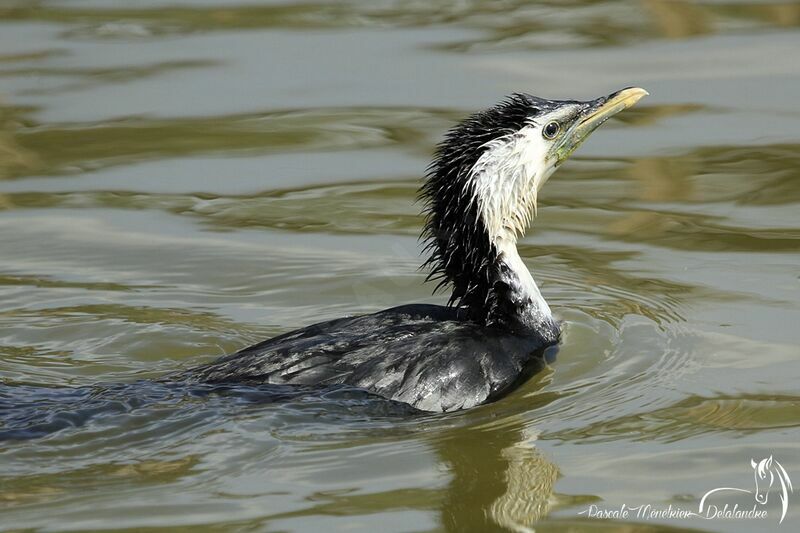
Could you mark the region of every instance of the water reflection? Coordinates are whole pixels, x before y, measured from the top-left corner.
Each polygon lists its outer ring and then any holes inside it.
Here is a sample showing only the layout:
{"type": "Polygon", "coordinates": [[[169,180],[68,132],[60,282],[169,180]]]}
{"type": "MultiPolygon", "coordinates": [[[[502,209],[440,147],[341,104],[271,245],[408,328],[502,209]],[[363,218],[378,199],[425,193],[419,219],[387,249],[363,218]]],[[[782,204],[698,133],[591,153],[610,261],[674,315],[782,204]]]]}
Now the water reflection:
{"type": "MultiPolygon", "coordinates": [[[[168,384],[141,381],[127,384],[74,388],[47,388],[24,386],[2,386],[0,392],[0,456],[21,467],[5,471],[0,500],[9,506],[50,505],[66,493],[100,476],[110,491],[121,483],[173,484],[192,477],[203,465],[203,449],[214,442],[215,425],[229,428],[239,418],[257,416],[262,427],[280,428],[283,442],[304,441],[318,450],[356,449],[382,441],[388,445],[400,439],[417,440],[429,446],[450,479],[444,489],[393,490],[356,495],[345,489],[315,492],[307,497],[309,504],[298,510],[267,514],[269,523],[318,515],[355,516],[410,508],[434,512],[446,531],[484,531],[498,527],[521,531],[545,516],[554,503],[553,493],[559,470],[535,448],[536,434],[520,417],[505,418],[499,423],[484,414],[420,417],[405,406],[340,386],[325,392],[288,387],[213,386],[168,384]],[[168,460],[147,458],[175,442],[186,442],[193,440],[195,453],[168,460]],[[22,461],[33,457],[46,458],[54,472],[26,476],[22,461]],[[318,412],[322,419],[309,426],[306,413],[318,412]],[[106,458],[130,456],[142,459],[106,462],[106,458]],[[313,442],[302,436],[307,431],[313,442]],[[65,453],[72,459],[64,464],[65,453]]],[[[559,505],[593,500],[589,497],[563,497],[559,505]]],[[[252,464],[247,469],[270,469],[270,463],[252,464]]]]}
{"type": "Polygon", "coordinates": [[[401,143],[429,147],[430,143],[426,143],[428,129],[420,131],[421,127],[442,123],[451,114],[440,110],[353,108],[273,111],[199,118],[154,118],[134,117],[95,123],[37,125],[24,117],[23,109],[10,109],[4,127],[7,146],[14,142],[17,164],[5,163],[6,167],[0,178],[30,175],[74,173],[130,163],[170,157],[184,157],[203,154],[248,155],[263,153],[287,153],[293,150],[317,151],[373,148],[401,143]],[[26,127],[20,126],[24,119],[26,127]]]}
{"type": "Polygon", "coordinates": [[[641,3],[650,14],[652,23],[658,28],[658,32],[664,37],[672,39],[682,39],[713,32],[713,25],[712,14],[708,7],[693,2],[666,0],[645,0],[641,3]]]}
{"type": "Polygon", "coordinates": [[[453,476],[442,504],[442,521],[447,531],[489,531],[498,525],[514,531],[525,530],[548,513],[558,473],[557,467],[544,457],[535,446],[535,435],[524,429],[521,423],[513,424],[505,423],[501,425],[488,424],[460,431],[452,435],[443,435],[437,439],[437,453],[453,476]]]}
{"type": "MultiPolygon", "coordinates": [[[[696,492],[733,483],[751,456],[776,453],[791,472],[797,431],[797,256],[800,240],[796,211],[800,198],[796,51],[800,12],[796,1],[465,1],[225,2],[182,0],[125,5],[107,0],[0,2],[0,421],[0,432],[11,430],[14,407],[62,428],[34,440],[0,445],[2,526],[12,529],[190,527],[194,530],[313,530],[341,528],[439,530],[670,530],[669,525],[578,519],[577,507],[601,499],[606,504],[689,501],[696,492]],[[417,237],[421,223],[413,199],[433,145],[452,122],[516,89],[549,96],[588,97],[634,82],[650,89],[653,99],[605,127],[546,185],[537,222],[520,249],[565,329],[559,359],[501,401],[472,412],[436,417],[391,417],[354,396],[294,397],[280,403],[259,402],[258,390],[195,396],[161,389],[150,381],[301,325],[413,301],[441,303],[422,282],[417,237]],[[13,402],[26,387],[30,404],[13,402]]],[[[748,532],[754,524],[730,522],[723,527],[748,532]]]]}
{"type": "Polygon", "coordinates": [[[666,443],[682,441],[695,436],[701,436],[710,430],[717,431],[722,430],[740,434],[753,433],[764,430],[800,427],[800,418],[797,414],[800,398],[792,396],[744,395],[740,397],[688,397],[666,407],[647,412],[637,413],[589,425],[577,430],[558,432],[549,436],[560,439],[575,440],[585,443],[601,441],[608,442],[624,439],[649,440],[655,439],[666,443]]]}
{"type": "Polygon", "coordinates": [[[582,0],[570,2],[566,9],[562,2],[542,1],[537,2],[474,0],[467,2],[453,0],[429,3],[402,0],[380,3],[352,1],[335,3],[304,3],[227,5],[223,7],[206,5],[132,8],[109,7],[95,8],[51,5],[44,9],[39,5],[22,4],[10,7],[0,6],[0,19],[12,21],[39,21],[78,25],[63,36],[76,39],[108,39],[135,40],[185,33],[281,28],[305,29],[378,27],[383,28],[423,27],[433,25],[454,26],[480,30],[487,36],[452,43],[444,48],[466,52],[486,50],[551,49],[621,45],[656,37],[675,39],[720,32],[800,26],[800,9],[796,4],[784,2],[691,2],[667,0],[645,0],[632,7],[630,2],[582,0]]]}
{"type": "Polygon", "coordinates": [[[97,67],[93,68],[80,67],[60,68],[37,66],[30,66],[19,68],[7,68],[0,70],[0,78],[23,77],[50,77],[58,79],[75,80],[42,88],[34,88],[27,91],[27,95],[42,95],[64,93],[62,92],[84,90],[96,85],[118,84],[187,69],[192,69],[212,67],[218,64],[208,60],[196,60],[192,61],[170,61],[147,65],[135,66],[101,68],[97,67]]]}
{"type": "MultiPolygon", "coordinates": [[[[41,163],[35,153],[19,145],[16,138],[16,131],[19,127],[20,115],[22,114],[20,109],[13,108],[4,103],[0,94],[0,180],[8,176],[28,173],[39,167],[41,163]]],[[[0,199],[0,207],[3,206],[4,201],[0,199]]],[[[0,193],[0,198],[4,197],[0,193]]]]}

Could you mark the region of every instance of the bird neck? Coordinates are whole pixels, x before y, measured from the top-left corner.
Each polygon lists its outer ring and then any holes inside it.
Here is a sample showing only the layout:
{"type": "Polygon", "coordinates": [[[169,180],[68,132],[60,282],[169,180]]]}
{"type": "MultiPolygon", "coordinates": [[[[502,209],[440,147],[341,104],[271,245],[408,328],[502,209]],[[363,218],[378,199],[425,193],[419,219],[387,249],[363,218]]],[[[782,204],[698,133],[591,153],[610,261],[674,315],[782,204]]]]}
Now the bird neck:
{"type": "Polygon", "coordinates": [[[516,236],[510,231],[492,237],[486,227],[475,203],[462,200],[450,208],[429,212],[424,234],[428,239],[428,249],[432,253],[425,264],[431,267],[429,279],[439,279],[437,288],[449,285],[453,288],[448,304],[462,308],[470,319],[480,324],[507,330],[516,334],[538,338],[542,344],[552,344],[558,340],[559,329],[548,306],[528,269],[518,253],[516,236]]]}
{"type": "Polygon", "coordinates": [[[504,235],[494,239],[493,246],[495,252],[493,264],[489,266],[488,276],[491,281],[487,295],[487,305],[486,324],[498,326],[522,334],[539,336],[548,343],[558,341],[559,328],[546,301],[542,295],[529,270],[518,253],[516,239],[513,235],[504,235]]]}

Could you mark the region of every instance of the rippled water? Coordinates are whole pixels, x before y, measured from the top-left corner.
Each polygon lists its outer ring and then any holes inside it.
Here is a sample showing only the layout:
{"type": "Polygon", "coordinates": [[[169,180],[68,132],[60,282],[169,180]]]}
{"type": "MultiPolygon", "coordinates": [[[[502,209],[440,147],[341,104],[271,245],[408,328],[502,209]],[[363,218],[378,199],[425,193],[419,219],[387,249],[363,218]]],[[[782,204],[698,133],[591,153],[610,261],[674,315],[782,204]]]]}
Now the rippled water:
{"type": "Polygon", "coordinates": [[[638,2],[399,1],[284,3],[274,1],[150,0],[0,1],[0,436],[0,530],[142,529],[324,531],[658,530],[791,531],[800,524],[800,490],[793,495],[782,526],[776,484],[764,520],[592,519],[581,513],[593,504],[610,509],[645,504],[696,509],[700,496],[715,487],[754,488],[750,460],[772,456],[800,480],[800,104],[800,6],[795,2],[645,0],[638,2]],[[557,359],[512,395],[492,405],[448,415],[412,415],[399,406],[347,388],[321,393],[257,388],[181,388],[149,381],[303,324],[410,302],[443,302],[421,280],[415,192],[435,142],[455,120],[516,90],[557,98],[592,98],[631,84],[646,87],[652,95],[591,138],[542,191],[538,220],[520,250],[566,330],[557,359]]]}

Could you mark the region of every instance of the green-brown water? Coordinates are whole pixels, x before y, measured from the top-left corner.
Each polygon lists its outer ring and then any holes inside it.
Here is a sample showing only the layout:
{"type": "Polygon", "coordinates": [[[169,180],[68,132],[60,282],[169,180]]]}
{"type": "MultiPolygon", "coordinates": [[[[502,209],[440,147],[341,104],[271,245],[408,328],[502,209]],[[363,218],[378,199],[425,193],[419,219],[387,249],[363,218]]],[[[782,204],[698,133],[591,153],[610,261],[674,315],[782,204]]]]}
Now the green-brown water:
{"type": "MultiPolygon", "coordinates": [[[[790,496],[783,525],[776,481],[761,520],[588,518],[585,509],[643,505],[696,509],[703,494],[716,487],[755,488],[750,460],[773,456],[800,484],[800,62],[800,6],[796,2],[716,1],[566,2],[468,1],[224,2],[220,0],[70,1],[0,0],[0,421],[0,431],[14,425],[14,412],[35,413],[63,428],[38,439],[0,442],[0,530],[372,531],[617,530],[794,531],[800,523],[800,489],[790,496]],[[265,403],[256,390],[187,394],[145,382],[307,323],[412,302],[443,302],[421,281],[415,192],[434,144],[453,121],[516,90],[557,98],[592,98],[629,85],[645,86],[652,95],[595,134],[543,189],[537,222],[520,249],[566,330],[557,360],[508,398],[472,411],[410,418],[371,411],[346,393],[265,403]],[[102,383],[135,383],[129,386],[65,389],[102,383]]],[[[753,496],[728,493],[715,501],[753,508],[753,496]]]]}

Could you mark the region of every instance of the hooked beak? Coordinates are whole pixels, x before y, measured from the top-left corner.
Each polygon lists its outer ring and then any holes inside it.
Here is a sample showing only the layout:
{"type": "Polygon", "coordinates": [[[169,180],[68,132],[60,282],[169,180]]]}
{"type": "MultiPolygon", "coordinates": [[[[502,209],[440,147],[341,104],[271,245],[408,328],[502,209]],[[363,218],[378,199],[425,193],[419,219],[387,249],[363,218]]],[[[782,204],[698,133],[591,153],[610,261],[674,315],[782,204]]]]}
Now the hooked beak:
{"type": "Polygon", "coordinates": [[[559,165],[569,157],[591,133],[611,117],[635,104],[643,97],[649,94],[646,90],[636,87],[630,87],[593,101],[587,102],[586,108],[582,111],[571,127],[565,132],[561,141],[554,146],[553,153],[555,160],[555,166],[559,165]]]}

